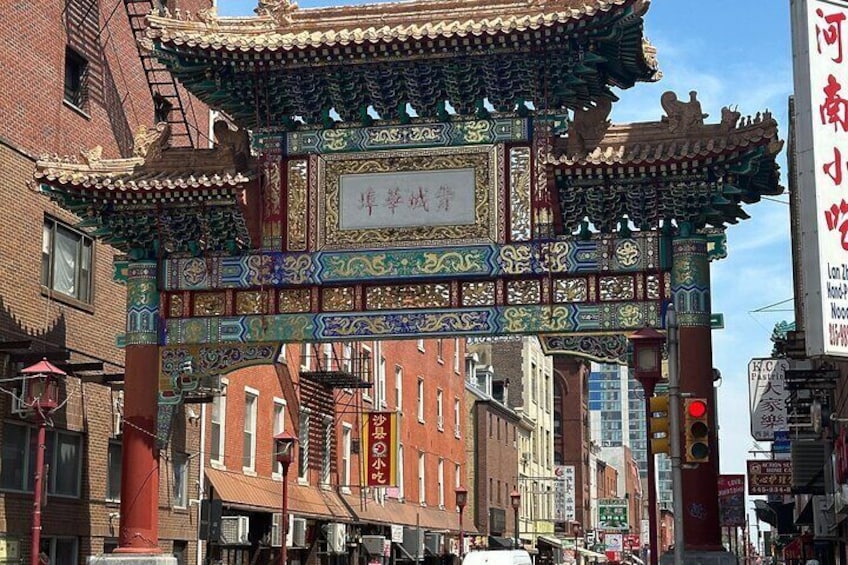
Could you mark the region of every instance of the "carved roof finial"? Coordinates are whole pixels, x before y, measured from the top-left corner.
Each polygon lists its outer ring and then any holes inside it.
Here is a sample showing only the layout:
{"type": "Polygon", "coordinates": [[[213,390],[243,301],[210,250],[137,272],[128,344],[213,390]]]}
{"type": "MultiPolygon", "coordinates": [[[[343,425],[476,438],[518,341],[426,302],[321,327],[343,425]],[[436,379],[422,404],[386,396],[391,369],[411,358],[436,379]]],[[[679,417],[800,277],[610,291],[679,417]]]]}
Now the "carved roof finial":
{"type": "Polygon", "coordinates": [[[292,19],[291,14],[298,9],[298,4],[289,0],[258,0],[258,5],[254,12],[260,16],[269,16],[273,18],[277,24],[291,23],[292,19]]]}
{"type": "Polygon", "coordinates": [[[689,102],[685,102],[679,101],[675,93],[671,91],[667,91],[661,97],[661,104],[667,115],[662,118],[662,121],[668,123],[670,131],[674,133],[680,132],[683,133],[704,125],[704,119],[709,115],[702,112],[701,105],[697,98],[697,91],[691,91],[689,102]]]}
{"type": "Polygon", "coordinates": [[[171,131],[170,125],[165,122],[159,122],[152,130],[143,124],[139,126],[134,137],[134,142],[133,155],[137,157],[142,157],[148,162],[158,160],[161,156],[162,150],[168,146],[169,139],[171,131]]]}

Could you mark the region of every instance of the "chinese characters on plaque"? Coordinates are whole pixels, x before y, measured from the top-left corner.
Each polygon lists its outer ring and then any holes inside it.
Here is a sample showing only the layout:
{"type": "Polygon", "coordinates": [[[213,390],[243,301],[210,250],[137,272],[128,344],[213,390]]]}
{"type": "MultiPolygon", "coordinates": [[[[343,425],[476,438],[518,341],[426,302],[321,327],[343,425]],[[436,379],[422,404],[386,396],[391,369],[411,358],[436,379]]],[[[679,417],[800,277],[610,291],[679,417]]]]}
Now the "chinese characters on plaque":
{"type": "Polygon", "coordinates": [[[754,358],[748,364],[751,433],[755,440],[771,441],[775,440],[775,432],[780,432],[788,430],[787,412],[788,392],[785,388],[785,373],[789,365],[788,360],[775,358],[754,358]]]}
{"type": "Polygon", "coordinates": [[[567,466],[563,465],[557,465],[554,470],[556,479],[555,486],[554,521],[559,522],[572,522],[576,519],[575,486],[575,467],[572,465],[567,466]]]}
{"type": "Polygon", "coordinates": [[[365,431],[364,436],[366,441],[365,450],[365,469],[367,486],[384,487],[395,486],[397,473],[397,443],[398,439],[397,412],[371,412],[363,415],[365,431]]]}
{"type": "Polygon", "coordinates": [[[747,460],[748,490],[748,495],[787,494],[791,494],[792,460],[747,460]]]}

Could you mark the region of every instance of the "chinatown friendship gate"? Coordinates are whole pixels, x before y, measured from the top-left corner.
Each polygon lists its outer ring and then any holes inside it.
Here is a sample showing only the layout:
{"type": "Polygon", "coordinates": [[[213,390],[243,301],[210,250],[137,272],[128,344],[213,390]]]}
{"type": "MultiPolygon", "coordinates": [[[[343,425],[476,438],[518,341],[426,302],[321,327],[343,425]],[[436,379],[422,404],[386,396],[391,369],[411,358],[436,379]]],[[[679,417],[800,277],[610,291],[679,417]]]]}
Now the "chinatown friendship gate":
{"type": "MultiPolygon", "coordinates": [[[[539,335],[548,352],[625,363],[627,335],[646,326],[662,328],[664,305],[674,300],[680,325],[681,391],[714,402],[710,320],[709,260],[723,255],[724,227],[748,217],[741,206],[781,192],[775,158],[782,146],[770,113],[745,118],[727,108],[709,124],[694,92],[682,98],[668,91],[659,101],[666,115],[654,123],[611,124],[608,117],[616,97],[612,89],[660,79],[655,50],[642,34],[648,0],[425,1],[302,10],[284,0],[260,0],[256,18],[218,18],[213,11],[149,15],[146,47],[164,63],[187,90],[229,119],[216,125],[214,148],[171,147],[165,123],[137,134],[133,157],[105,160],[96,149],[73,158],[41,159],[35,174],[40,190],[83,218],[79,225],[126,254],[127,307],[124,454],[122,503],[119,545],[125,553],[157,553],[157,435],[167,434],[171,413],[204,376],[275,361],[280,343],[521,334],[539,335]]],[[[721,550],[717,496],[718,444],[713,420],[710,462],[683,471],[686,551],[721,550]]],[[[299,406],[291,383],[282,383],[290,408],[299,406]]]]}

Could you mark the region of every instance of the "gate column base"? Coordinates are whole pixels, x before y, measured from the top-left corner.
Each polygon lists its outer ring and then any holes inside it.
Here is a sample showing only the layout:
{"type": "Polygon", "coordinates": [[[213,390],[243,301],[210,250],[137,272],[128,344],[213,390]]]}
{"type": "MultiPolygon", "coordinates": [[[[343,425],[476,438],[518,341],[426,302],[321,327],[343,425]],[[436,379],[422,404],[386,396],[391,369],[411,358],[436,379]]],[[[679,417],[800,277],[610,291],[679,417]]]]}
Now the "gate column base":
{"type": "Polygon", "coordinates": [[[113,553],[89,557],[87,560],[87,565],[178,565],[177,557],[171,555],[155,554],[149,554],[145,555],[139,554],[119,554],[113,553]]]}
{"type": "MultiPolygon", "coordinates": [[[[684,552],[683,563],[687,565],[737,565],[739,561],[737,556],[732,553],[725,551],[692,551],[688,550],[684,552]]],[[[660,557],[660,565],[674,565],[674,556],[673,552],[667,552],[660,557]]]]}

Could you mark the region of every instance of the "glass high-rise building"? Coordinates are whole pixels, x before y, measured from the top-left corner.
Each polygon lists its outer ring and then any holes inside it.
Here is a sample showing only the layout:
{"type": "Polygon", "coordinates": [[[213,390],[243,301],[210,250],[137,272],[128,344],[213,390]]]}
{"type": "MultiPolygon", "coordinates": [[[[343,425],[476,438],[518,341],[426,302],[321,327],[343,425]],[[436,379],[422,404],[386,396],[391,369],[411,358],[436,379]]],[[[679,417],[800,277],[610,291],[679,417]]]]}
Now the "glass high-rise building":
{"type": "MultiPolygon", "coordinates": [[[[648,440],[646,430],[644,394],[640,383],[630,376],[627,367],[617,365],[592,363],[589,379],[589,407],[593,441],[602,447],[613,447],[623,445],[629,447],[637,464],[643,482],[647,479],[648,440]]],[[[662,453],[656,460],[657,478],[657,497],[660,507],[670,509],[672,505],[671,470],[670,459],[662,453]]]]}

